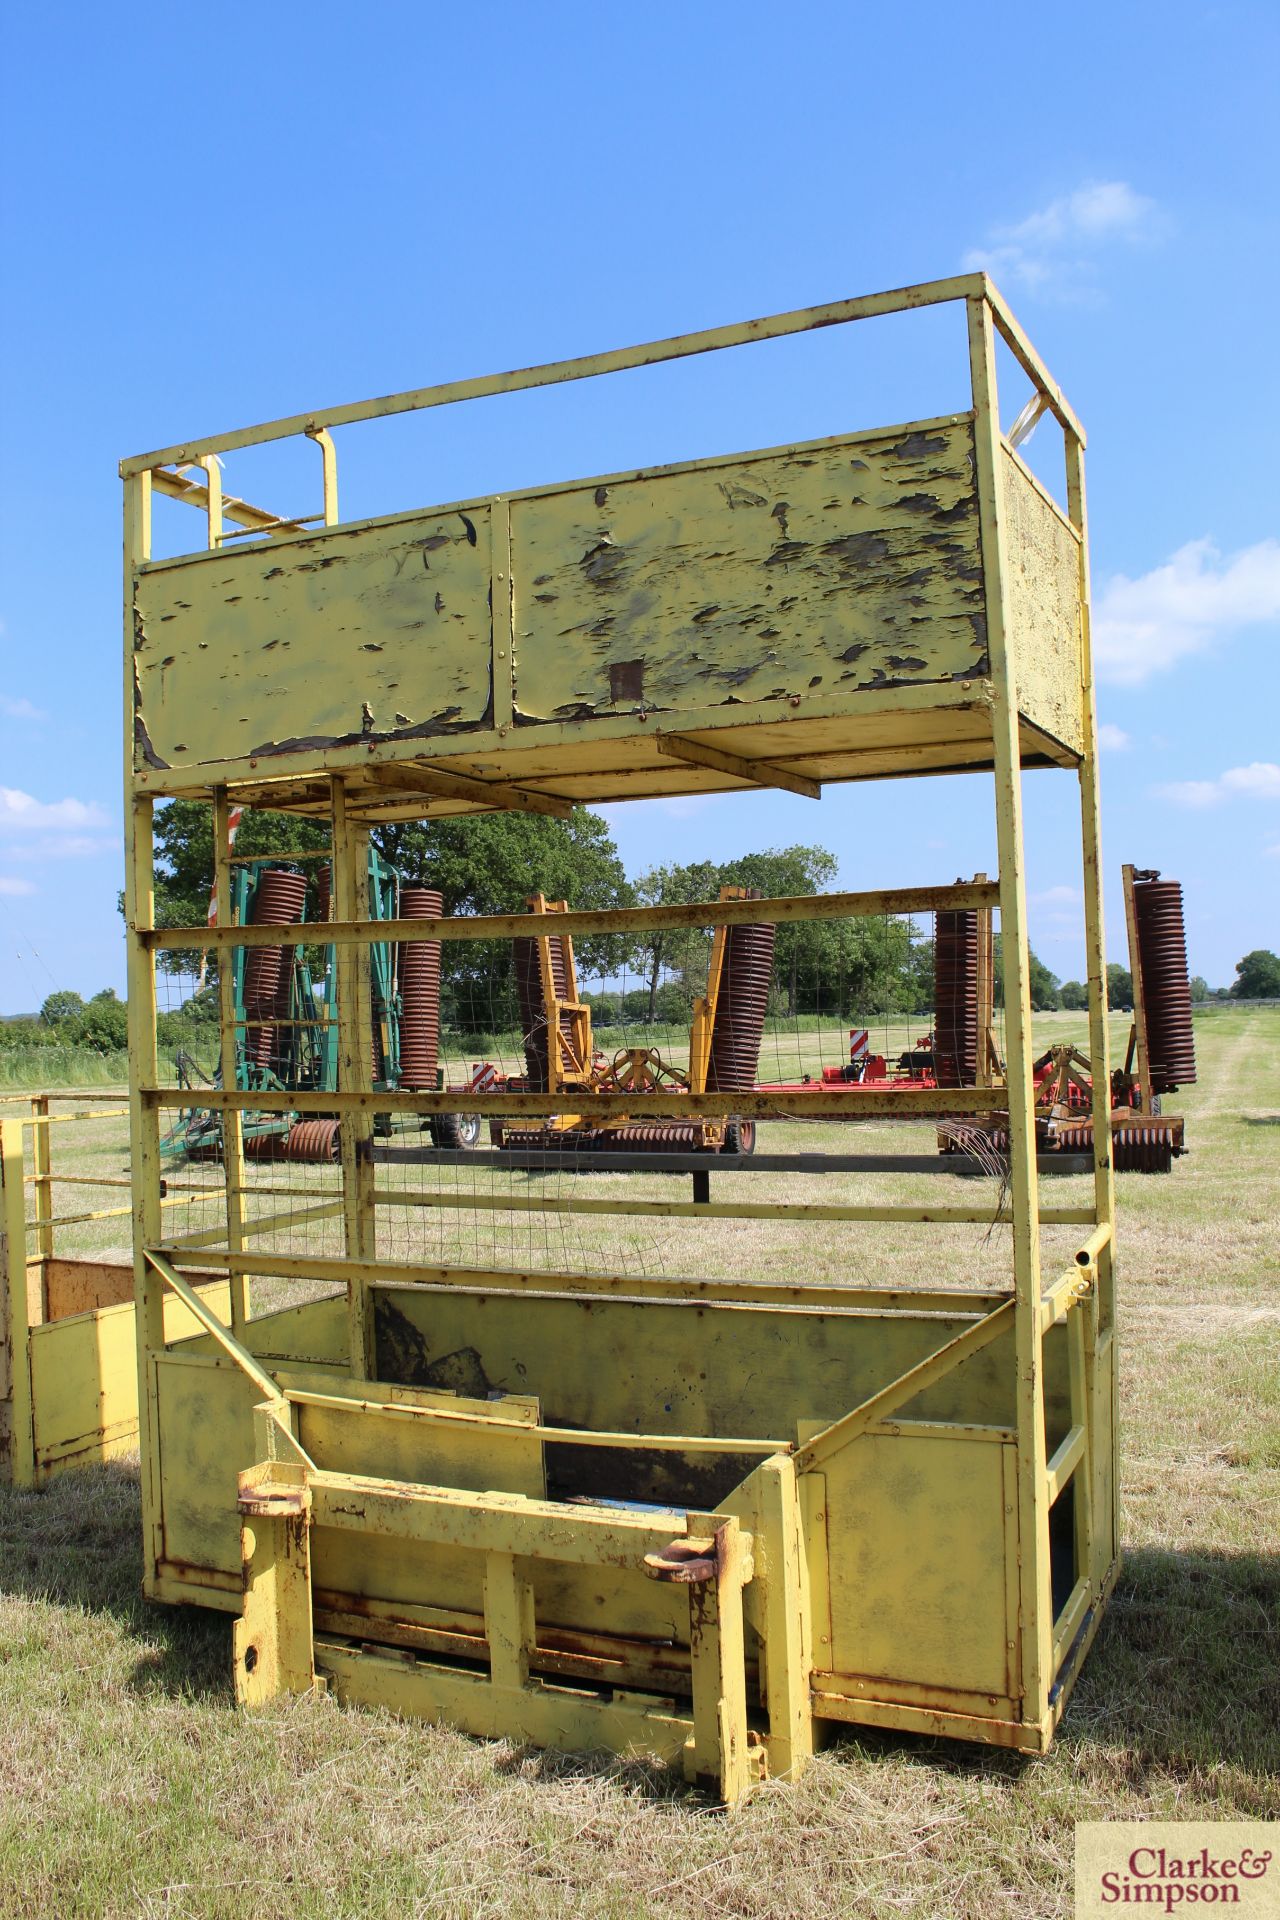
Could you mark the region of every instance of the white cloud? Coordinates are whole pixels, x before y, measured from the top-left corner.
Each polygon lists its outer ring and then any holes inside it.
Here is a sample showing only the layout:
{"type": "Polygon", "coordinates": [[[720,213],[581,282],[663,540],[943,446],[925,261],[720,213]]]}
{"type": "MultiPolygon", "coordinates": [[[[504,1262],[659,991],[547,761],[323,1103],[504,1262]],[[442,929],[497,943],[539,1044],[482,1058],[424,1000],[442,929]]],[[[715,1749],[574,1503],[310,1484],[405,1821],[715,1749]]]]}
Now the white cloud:
{"type": "Polygon", "coordinates": [[[1092,629],[1098,676],[1120,684],[1135,685],[1191,655],[1210,649],[1220,637],[1248,626],[1280,619],[1280,540],[1270,538],[1225,557],[1209,537],[1187,543],[1162,565],[1134,579],[1119,574],[1107,582],[1096,605],[1092,629]]]}
{"type": "Polygon", "coordinates": [[[33,883],[24,879],[13,876],[0,875],[0,896],[14,897],[31,895],[35,893],[37,889],[33,883]]]}
{"type": "Polygon", "coordinates": [[[1280,800],[1280,764],[1255,762],[1243,767],[1229,769],[1215,779],[1169,783],[1155,789],[1158,795],[1178,805],[1193,809],[1211,808],[1234,796],[1261,799],[1280,800]]]}
{"type": "Polygon", "coordinates": [[[1280,859],[1280,841],[1276,841],[1266,845],[1263,850],[1265,857],[1280,859]]]}
{"type": "Polygon", "coordinates": [[[1227,770],[1221,777],[1223,787],[1230,793],[1241,793],[1255,798],[1280,799],[1280,764],[1255,762],[1243,767],[1227,770]]]}
{"type": "Polygon", "coordinates": [[[1215,806],[1223,796],[1216,781],[1198,780],[1168,783],[1156,788],[1157,795],[1177,805],[1192,809],[1201,809],[1215,806]]]}
{"type": "Polygon", "coordinates": [[[1098,728],[1098,745],[1104,751],[1118,752],[1127,750],[1131,744],[1131,736],[1120,727],[1111,723],[1101,723],[1098,728]]]}
{"type": "Polygon", "coordinates": [[[70,797],[53,802],[41,802],[23,791],[0,786],[0,832],[28,833],[55,830],[102,828],[108,824],[106,815],[96,802],[85,802],[70,797]]]}
{"type": "Polygon", "coordinates": [[[1101,248],[1116,244],[1132,245],[1157,238],[1163,224],[1156,203],[1122,181],[1088,182],[1015,223],[991,228],[983,245],[969,250],[962,261],[966,270],[988,270],[999,282],[1017,285],[1032,292],[1084,298],[1094,297],[1092,256],[1101,248]]]}
{"type": "Polygon", "coordinates": [[[22,720],[41,721],[48,717],[45,711],[37,707],[29,700],[24,697],[13,697],[0,695],[0,713],[9,718],[22,720]]]}

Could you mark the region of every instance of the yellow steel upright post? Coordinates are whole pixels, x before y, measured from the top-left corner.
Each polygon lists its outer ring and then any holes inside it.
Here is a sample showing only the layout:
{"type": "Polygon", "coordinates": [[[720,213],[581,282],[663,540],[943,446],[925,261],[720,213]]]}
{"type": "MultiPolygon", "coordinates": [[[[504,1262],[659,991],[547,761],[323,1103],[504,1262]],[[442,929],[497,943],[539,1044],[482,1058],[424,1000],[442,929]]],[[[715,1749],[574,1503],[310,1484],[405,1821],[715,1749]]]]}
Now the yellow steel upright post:
{"type": "Polygon", "coordinates": [[[48,1122],[50,1109],[48,1094],[32,1095],[31,1155],[34,1175],[33,1190],[35,1205],[35,1255],[42,1262],[52,1258],[54,1249],[53,1218],[54,1209],[51,1158],[51,1130],[48,1122]]]}
{"type": "Polygon", "coordinates": [[[1052,1680],[1052,1614],[1044,1412],[1038,1183],[1034,1121],[1034,1087],[1022,812],[1018,697],[1006,611],[1000,463],[1003,456],[998,409],[994,332],[990,307],[985,297],[967,300],[976,460],[990,673],[995,697],[992,714],[1010,1135],[1015,1303],[1016,1407],[1022,1711],[1025,1722],[1045,1723],[1052,1680]]]}
{"type": "Polygon", "coordinates": [[[138,1404],[144,1539],[144,1591],[155,1592],[157,1565],[163,1554],[159,1444],[151,1359],[164,1345],[162,1284],[145,1258],[144,1249],[161,1238],[159,1111],[146,1095],[158,1084],[155,959],[142,937],[154,924],[153,799],[134,774],[133,585],[135,569],[149,559],[151,542],[151,475],[145,471],[124,480],[125,773],[125,901],[126,923],[133,1245],[139,1375],[138,1404]]]}
{"type": "Polygon", "coordinates": [[[16,1487],[34,1485],[35,1469],[31,1394],[29,1316],[27,1283],[24,1163],[21,1120],[0,1120],[0,1485],[7,1480],[16,1487]]]}
{"type": "MultiPolygon", "coordinates": [[[[228,1249],[234,1255],[244,1250],[244,1179],[243,1114],[237,1109],[225,1109],[221,1115],[228,1249]]],[[[218,952],[218,978],[221,1076],[223,1089],[233,1092],[238,1086],[237,1061],[241,1037],[236,1026],[234,983],[234,949],[223,947],[218,952]]],[[[230,858],[229,805],[226,787],[216,787],[213,802],[214,868],[218,925],[231,925],[233,915],[232,870],[230,858]]],[[[230,1302],[232,1331],[241,1339],[250,1310],[248,1277],[233,1266],[230,1273],[230,1302]]]]}
{"type": "Polygon", "coordinates": [[[131,1069],[130,1114],[135,1292],[139,1361],[139,1442],[145,1539],[150,1541],[150,1553],[144,1564],[144,1590],[151,1591],[155,1565],[163,1555],[159,1445],[151,1357],[164,1347],[163,1283],[144,1257],[143,1248],[156,1245],[162,1237],[160,1186],[159,1110],[146,1096],[158,1083],[155,959],[138,938],[138,933],[154,926],[152,808],[150,797],[135,798],[127,814],[126,835],[127,849],[126,872],[129,897],[128,1016],[131,1069]]]}
{"type": "MultiPolygon", "coordinates": [[[[373,1079],[370,950],[368,940],[357,944],[339,943],[336,949],[339,1087],[342,1092],[370,1093],[373,1079]]],[[[340,1121],[341,1156],[346,1254],[353,1263],[368,1263],[376,1258],[375,1182],[371,1153],[373,1134],[372,1115],[365,1109],[345,1108],[340,1121]]],[[[334,906],[339,921],[369,919],[368,832],[349,820],[345,782],[338,776],[332,782],[334,906]]],[[[370,1321],[365,1280],[355,1271],[349,1277],[350,1362],[354,1378],[367,1379],[374,1376],[374,1330],[370,1321]]]]}
{"type": "MultiPolygon", "coordinates": [[[[1111,1230],[1097,1257],[1097,1295],[1087,1303],[1091,1334],[1111,1335],[1115,1324],[1115,1188],[1110,1117],[1111,1083],[1103,905],[1103,883],[1096,699],[1092,660],[1084,455],[1081,436],[1067,430],[1065,440],[1069,515],[1080,536],[1082,703],[1085,749],[1079,768],[1092,1098],[1095,1222],[1111,1230]]],[[[1093,1537],[1090,1544],[1090,1576],[1100,1582],[1113,1558],[1118,1537],[1118,1475],[1105,1475],[1103,1453],[1114,1450],[1115,1344],[1109,1341],[1112,1420],[1104,1427],[1097,1366],[1091,1369],[1090,1439],[1093,1537]],[[1104,1516],[1100,1491],[1110,1481],[1110,1505],[1104,1516]]]]}

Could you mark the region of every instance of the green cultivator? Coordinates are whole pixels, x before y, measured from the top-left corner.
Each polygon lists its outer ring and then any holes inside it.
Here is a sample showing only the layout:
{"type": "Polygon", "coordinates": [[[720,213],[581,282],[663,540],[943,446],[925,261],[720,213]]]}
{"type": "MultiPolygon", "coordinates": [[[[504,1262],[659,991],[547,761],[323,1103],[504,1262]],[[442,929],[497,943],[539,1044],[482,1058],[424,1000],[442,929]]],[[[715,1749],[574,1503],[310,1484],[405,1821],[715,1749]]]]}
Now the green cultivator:
{"type": "MultiPolygon", "coordinates": [[[[233,916],[240,925],[288,925],[316,921],[317,945],[231,949],[236,1051],[236,1086],[241,1092],[329,1092],[337,1090],[336,948],[323,942],[322,928],[329,918],[330,870],[327,862],[311,875],[267,857],[236,864],[233,876],[233,916]]],[[[428,953],[424,993],[421,965],[403,964],[404,954],[420,955],[427,942],[400,951],[389,941],[377,941],[370,948],[375,1091],[418,1085],[427,1071],[435,1088],[439,1008],[437,947],[433,980],[428,953]],[[411,983],[403,1006],[398,973],[402,966],[411,983]]],[[[328,1161],[338,1158],[337,1117],[246,1113],[243,1117],[244,1150],[250,1158],[328,1161]]],[[[161,1154],[169,1164],[222,1157],[222,1121],[219,1112],[195,1103],[161,1141],[161,1154]]],[[[403,886],[400,874],[370,847],[368,858],[370,913],[375,920],[393,920],[423,898],[434,903],[440,897],[403,886]]],[[[221,1088],[222,1071],[207,1075],[189,1053],[180,1052],[176,1062],[180,1086],[221,1088]]]]}

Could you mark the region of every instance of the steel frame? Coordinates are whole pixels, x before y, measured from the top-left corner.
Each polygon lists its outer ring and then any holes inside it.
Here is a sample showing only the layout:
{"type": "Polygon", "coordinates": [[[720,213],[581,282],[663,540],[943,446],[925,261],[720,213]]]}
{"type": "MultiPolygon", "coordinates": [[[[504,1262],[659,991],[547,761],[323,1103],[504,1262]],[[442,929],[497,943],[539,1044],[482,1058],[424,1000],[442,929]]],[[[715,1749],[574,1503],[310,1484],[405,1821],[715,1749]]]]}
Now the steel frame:
{"type": "MultiPolygon", "coordinates": [[[[67,1251],[66,1229],[131,1216],[129,1175],[73,1174],[61,1171],[57,1130],[68,1124],[117,1120],[129,1111],[118,1094],[78,1090],[0,1096],[0,1484],[35,1487],[64,1471],[129,1453],[138,1443],[136,1342],[131,1268],[116,1260],[67,1251]],[[120,1205],[76,1206],[75,1189],[121,1190],[120,1205]],[[69,1204],[62,1190],[73,1189],[69,1204]]],[[[209,1190],[187,1182],[169,1182],[159,1206],[170,1217],[206,1197],[209,1190]]],[[[165,1316],[168,1338],[181,1338],[197,1328],[175,1301],[165,1316]]],[[[225,1303],[229,1284],[222,1278],[202,1282],[201,1294],[225,1303]]]]}
{"type": "MultiPolygon", "coordinates": [[[[638,1747],[675,1759],[731,1802],[764,1774],[795,1774],[812,1750],[818,1721],[840,1719],[1038,1750],[1047,1748],[1115,1577],[1115,1275],[1096,721],[1090,646],[1083,429],[988,278],[980,273],[488,379],[459,381],[159,450],[124,462],[127,902],[135,1256],[147,1590],[158,1599],[199,1600],[236,1611],[236,1687],[246,1703],[328,1682],[344,1694],[473,1729],[566,1746],[638,1747]],[[833,1326],[853,1317],[887,1341],[897,1313],[934,1346],[817,1430],[727,1441],[712,1434],[573,1431],[587,1449],[763,1453],[717,1509],[620,1520],[617,1509],[471,1490],[493,1482],[332,1471],[306,1451],[310,1428],[360,1430],[365,1451],[391,1462],[468,1437],[486,1458],[565,1437],[513,1403],[471,1405],[378,1380],[377,1302],[519,1298],[521,1311],[632,1288],[651,1310],[698,1301],[708,1313],[806,1313],[824,1289],[509,1274],[379,1265],[374,1225],[379,1204],[444,1205],[441,1194],[389,1194],[374,1187],[373,1111],[552,1114],[554,1098],[371,1093],[368,940],[489,939],[530,931],[523,916],[376,924],[364,898],[368,820],[423,811],[432,795],[470,806],[564,808],[555,792],[427,764],[459,753],[458,743],[334,745],[294,754],[290,768],[224,761],[165,771],[135,749],[132,587],[149,560],[152,486],[205,510],[211,548],[229,519],[272,540],[297,540],[306,524],[220,497],[215,455],[305,433],[324,453],[324,526],[337,522],[335,428],[388,415],[596,375],[949,301],[966,311],[987,644],[986,672],[961,684],[892,687],[856,697],[858,715],[967,715],[990,742],[1000,871],[995,882],[767,903],[747,901],[557,917],[571,934],[963,906],[1000,909],[1008,1085],[866,1097],[865,1114],[1009,1111],[1012,1287],[904,1297],[885,1287],[849,1286],[823,1304],[833,1326]],[[162,1083],[156,1045],[156,952],[300,942],[308,929],[233,927],[225,825],[229,805],[267,799],[332,815],[340,1067],[337,1095],[208,1094],[227,1125],[226,1229],[221,1248],[165,1234],[159,1196],[161,1116],[192,1096],[162,1083]],[[1035,1146],[1019,695],[1004,464],[1040,495],[998,424],[996,339],[1005,341],[1064,434],[1068,529],[1077,555],[1079,627],[1068,643],[1078,682],[1082,750],[1048,743],[1044,761],[1072,769],[1078,782],[1093,1084],[1093,1204],[1085,1210],[1041,1207],[1035,1146]],[[832,1666],[847,1599],[829,1565],[845,1548],[827,1511],[880,1447],[936,1444],[947,1462],[982,1460],[1002,1543],[969,1563],[1002,1585],[1004,1678],[994,1686],[920,1676],[869,1681],[832,1666]],[[245,1217],[240,1115],[284,1106],[341,1115],[342,1260],[255,1254],[245,1217]],[[242,1459],[238,1499],[243,1576],[185,1563],[166,1538],[165,1479],[180,1471],[161,1379],[255,1395],[254,1457],[242,1459]],[[533,1599],[536,1569],[588,1566],[668,1579],[681,1553],[692,1566],[686,1653],[663,1660],[602,1638],[545,1626],[533,1599]],[[354,1607],[316,1584],[318,1542],[331,1567],[349,1530],[371,1546],[383,1537],[483,1566],[483,1606],[364,1602],[352,1647],[354,1607]],[[158,930],[153,912],[152,813],[157,797],[211,794],[218,851],[218,926],[158,930]],[[264,1351],[248,1288],[261,1272],[342,1282],[341,1383],[321,1394],[264,1351]],[[903,1417],[911,1402],[1007,1347],[1008,1417],[903,1417]],[[1089,1229],[1068,1272],[1044,1285],[1039,1227],[1069,1220],[1089,1229]],[[1070,1488],[1072,1589],[1059,1604],[1052,1591],[1051,1513],[1070,1488]],[[163,1321],[166,1293],[178,1295],[227,1364],[172,1341],[163,1321]],[[1048,1445],[1046,1369],[1064,1372],[1065,1430],[1048,1445]],[[205,1308],[191,1275],[230,1276],[228,1320],[205,1308]],[[636,1701],[635,1689],[686,1695],[688,1711],[636,1701]],[[372,764],[389,773],[377,804],[360,783],[372,764]],[[195,462],[209,478],[202,488],[174,471],[195,462]],[[441,1663],[455,1656],[488,1663],[482,1672],[441,1663]]],[[[687,774],[808,789],[769,753],[732,756],[760,717],[740,711],[722,749],[688,744],[697,713],[668,715],[662,752],[687,774]]],[[[788,1215],[852,1220],[979,1221],[981,1208],[791,1207],[788,1215]]],[[[743,1115],[837,1113],[840,1097],[815,1089],[734,1099],[743,1115]]],[[[709,1115],[723,1101],[664,1089],[645,1108],[664,1117],[709,1115]]],[[[522,746],[496,671],[490,760],[522,746]]],[[[798,717],[851,724],[852,698],[822,695],[798,717]]],[[[655,1210],[752,1218],[750,1205],[671,1202],[655,1210]]],[[[222,993],[224,1089],[234,1088],[232,1008],[222,993]]],[[[493,580],[508,582],[511,559],[499,517],[494,527],[493,580]]],[[[624,716],[596,722],[600,737],[626,742],[637,726],[624,716]]],[[[494,662],[506,657],[507,617],[495,597],[494,662]]],[[[581,1096],[574,1111],[608,1118],[609,1099],[581,1096]]],[[[923,770],[914,749],[902,749],[896,772],[923,770]]],[[[544,729],[549,744],[574,737],[567,721],[544,729]]]]}

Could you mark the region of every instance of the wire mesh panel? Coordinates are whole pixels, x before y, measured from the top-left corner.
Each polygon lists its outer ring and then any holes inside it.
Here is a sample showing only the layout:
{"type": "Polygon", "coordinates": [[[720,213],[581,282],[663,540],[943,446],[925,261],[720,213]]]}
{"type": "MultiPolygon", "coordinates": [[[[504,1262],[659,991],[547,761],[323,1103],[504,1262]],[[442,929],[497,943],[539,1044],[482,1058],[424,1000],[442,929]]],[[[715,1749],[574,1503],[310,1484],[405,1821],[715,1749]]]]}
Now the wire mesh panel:
{"type": "MultiPolygon", "coordinates": [[[[970,971],[963,1053],[957,1052],[953,923],[980,912],[846,912],[842,896],[771,902],[738,888],[681,910],[580,916],[536,893],[501,925],[443,916],[444,895],[370,854],[364,858],[366,929],[335,925],[330,859],[246,858],[233,871],[230,913],[254,941],[211,930],[205,949],[157,946],[158,1050],[168,1089],[159,1149],[167,1189],[182,1181],[187,1208],[165,1233],[175,1250],[251,1256],[255,1275],[271,1260],[338,1263],[354,1253],[390,1267],[626,1278],[761,1271],[866,1279],[880,1249],[906,1285],[917,1267],[856,1216],[937,1200],[933,1095],[978,1080],[980,994],[970,971]],[[887,1116],[884,1102],[901,1094],[917,1102],[910,1122],[887,1116]],[[343,1129],[370,1170],[356,1190],[343,1129]],[[892,1168],[905,1156],[920,1163],[905,1195],[892,1168]],[[868,1168],[838,1167],[863,1147],[868,1168]],[[353,1200],[366,1224],[353,1242],[353,1200]],[[936,1044],[945,1018],[951,1053],[936,1044]]],[[[993,1219],[1003,1205],[1005,1161],[954,1134],[952,1171],[985,1176],[993,1219]]],[[[984,1059],[998,1070],[1003,1047],[1001,1011],[985,1005],[984,1059]]],[[[968,1213],[984,1206],[970,1177],[949,1204],[968,1213]]],[[[961,1249],[961,1283],[974,1275],[961,1249]]]]}

